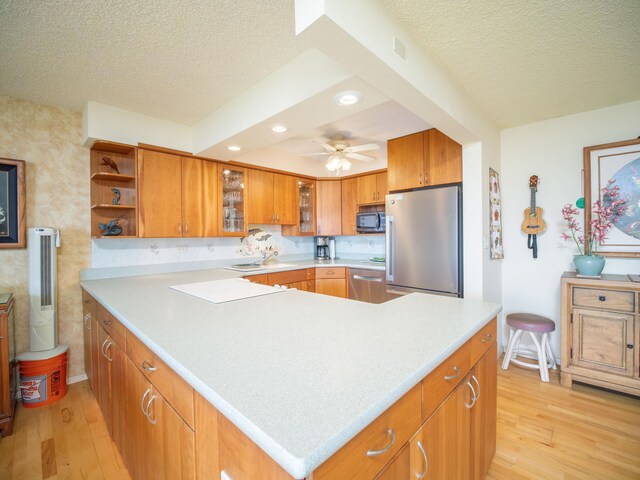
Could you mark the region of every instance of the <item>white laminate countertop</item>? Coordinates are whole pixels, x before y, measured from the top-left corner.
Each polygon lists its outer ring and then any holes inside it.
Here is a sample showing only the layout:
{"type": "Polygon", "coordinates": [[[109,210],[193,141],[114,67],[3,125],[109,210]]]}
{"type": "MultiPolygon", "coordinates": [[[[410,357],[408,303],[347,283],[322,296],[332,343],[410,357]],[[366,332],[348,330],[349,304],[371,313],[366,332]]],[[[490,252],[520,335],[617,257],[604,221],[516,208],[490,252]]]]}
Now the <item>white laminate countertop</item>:
{"type": "MultiPolygon", "coordinates": [[[[499,304],[414,293],[378,305],[295,290],[220,304],[214,304],[169,288],[173,285],[240,277],[243,273],[220,269],[83,281],[82,286],[162,359],[294,477],[303,479],[415,385],[502,309],[499,304]]],[[[337,262],[326,266],[342,266],[337,262]]]]}

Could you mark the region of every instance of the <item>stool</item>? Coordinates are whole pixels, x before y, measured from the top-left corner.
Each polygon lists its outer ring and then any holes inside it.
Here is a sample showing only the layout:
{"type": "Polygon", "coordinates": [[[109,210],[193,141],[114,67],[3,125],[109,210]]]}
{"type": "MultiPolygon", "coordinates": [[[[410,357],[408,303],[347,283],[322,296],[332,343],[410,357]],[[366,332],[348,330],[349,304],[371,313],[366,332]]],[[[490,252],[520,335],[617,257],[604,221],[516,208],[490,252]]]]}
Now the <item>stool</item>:
{"type": "Polygon", "coordinates": [[[509,344],[503,360],[502,369],[507,370],[510,362],[529,368],[539,369],[541,380],[545,382],[549,382],[548,368],[556,369],[556,364],[550,347],[549,338],[549,333],[555,331],[555,323],[550,319],[539,315],[523,313],[513,313],[506,316],[506,322],[511,328],[509,344]],[[519,348],[521,338],[524,331],[529,333],[536,347],[538,365],[533,364],[522,361],[516,358],[520,352],[519,348]],[[538,340],[536,333],[542,333],[541,341],[538,340]]]}

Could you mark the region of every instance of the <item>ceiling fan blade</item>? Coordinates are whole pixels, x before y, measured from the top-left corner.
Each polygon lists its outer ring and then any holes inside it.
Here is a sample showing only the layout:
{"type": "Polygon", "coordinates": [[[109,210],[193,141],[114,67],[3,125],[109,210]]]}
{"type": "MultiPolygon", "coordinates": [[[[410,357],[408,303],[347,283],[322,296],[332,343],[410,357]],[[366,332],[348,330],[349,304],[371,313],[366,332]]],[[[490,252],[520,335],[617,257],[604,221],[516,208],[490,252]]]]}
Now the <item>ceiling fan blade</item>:
{"type": "Polygon", "coordinates": [[[335,147],[326,143],[319,141],[315,141],[313,142],[321,146],[330,152],[332,152],[336,151],[335,147]]]}
{"type": "Polygon", "coordinates": [[[375,157],[358,153],[354,153],[348,152],[350,153],[345,153],[345,156],[349,158],[358,160],[363,161],[370,161],[375,159],[375,157]]]}
{"type": "Polygon", "coordinates": [[[373,143],[369,143],[369,144],[356,145],[356,146],[349,147],[344,150],[346,152],[357,152],[371,150],[379,150],[380,146],[377,144],[373,143]]]}

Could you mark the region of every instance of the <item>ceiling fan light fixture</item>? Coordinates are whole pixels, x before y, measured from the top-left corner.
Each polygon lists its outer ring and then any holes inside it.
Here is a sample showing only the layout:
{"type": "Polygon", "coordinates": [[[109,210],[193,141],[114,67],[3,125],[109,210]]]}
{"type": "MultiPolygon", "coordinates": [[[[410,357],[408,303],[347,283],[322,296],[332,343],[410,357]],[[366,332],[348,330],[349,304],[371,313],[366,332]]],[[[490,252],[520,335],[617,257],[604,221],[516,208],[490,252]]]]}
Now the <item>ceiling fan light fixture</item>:
{"type": "Polygon", "coordinates": [[[362,93],[357,91],[346,91],[336,94],[333,99],[335,103],[341,106],[349,106],[355,104],[362,100],[362,93]]]}
{"type": "Polygon", "coordinates": [[[339,156],[337,155],[331,155],[325,164],[325,167],[330,171],[335,171],[340,169],[341,165],[341,160],[339,156]]]}
{"type": "Polygon", "coordinates": [[[341,166],[342,170],[349,170],[351,166],[351,162],[346,158],[343,158],[341,162],[341,166]]]}

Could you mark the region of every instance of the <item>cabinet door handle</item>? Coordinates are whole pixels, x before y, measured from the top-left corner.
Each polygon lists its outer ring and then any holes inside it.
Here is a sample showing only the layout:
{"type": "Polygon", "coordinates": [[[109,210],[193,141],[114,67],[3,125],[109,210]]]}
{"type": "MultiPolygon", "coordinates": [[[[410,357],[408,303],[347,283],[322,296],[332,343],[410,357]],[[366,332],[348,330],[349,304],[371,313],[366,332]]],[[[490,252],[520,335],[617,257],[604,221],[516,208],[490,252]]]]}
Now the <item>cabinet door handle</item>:
{"type": "Polygon", "coordinates": [[[112,320],[108,318],[103,318],[102,321],[103,325],[109,326],[112,325],[112,320]]]}
{"type": "Polygon", "coordinates": [[[105,358],[107,358],[106,355],[105,350],[105,346],[109,340],[107,339],[106,338],[101,347],[101,352],[105,358]]]}
{"type": "Polygon", "coordinates": [[[481,393],[481,389],[480,384],[475,374],[473,374],[471,378],[476,384],[477,386],[477,391],[476,400],[480,398],[481,393]]]}
{"type": "Polygon", "coordinates": [[[493,339],[493,337],[491,333],[489,333],[485,335],[481,340],[483,343],[487,343],[492,341],[493,339]]]}
{"type": "Polygon", "coordinates": [[[156,419],[151,417],[150,408],[152,404],[156,398],[156,395],[152,395],[147,404],[145,408],[145,414],[147,418],[152,425],[156,425],[157,421],[156,419]]]}
{"type": "Polygon", "coordinates": [[[87,328],[88,330],[92,329],[90,327],[90,323],[88,323],[91,318],[91,314],[89,313],[87,313],[84,317],[83,323],[84,323],[85,328],[87,328]]]}
{"type": "Polygon", "coordinates": [[[386,452],[390,449],[391,449],[395,441],[395,433],[393,429],[387,429],[386,432],[389,436],[390,437],[390,441],[388,445],[383,448],[379,450],[369,450],[367,451],[367,455],[368,457],[372,457],[380,455],[386,452]]]}
{"type": "Polygon", "coordinates": [[[141,409],[144,415],[148,418],[147,413],[145,410],[145,400],[147,396],[151,393],[151,389],[149,388],[148,388],[143,395],[141,399],[141,409]]]}
{"type": "Polygon", "coordinates": [[[416,478],[419,480],[423,479],[426,475],[428,470],[428,460],[426,452],[423,446],[421,441],[417,441],[417,445],[423,457],[424,461],[424,468],[422,472],[420,473],[416,473],[416,478]]]}
{"type": "Polygon", "coordinates": [[[419,183],[421,186],[423,182],[422,179],[423,174],[421,172],[419,175],[419,183]]]}
{"type": "Polygon", "coordinates": [[[182,224],[180,223],[178,223],[178,234],[180,234],[181,236],[182,232],[182,224]]]}
{"type": "Polygon", "coordinates": [[[157,370],[157,368],[155,367],[153,367],[153,365],[145,359],[142,363],[142,368],[146,371],[153,372],[157,370]]]}
{"type": "Polygon", "coordinates": [[[477,399],[475,390],[472,384],[468,380],[467,385],[471,390],[472,394],[471,403],[469,404],[465,404],[465,406],[469,409],[473,408],[473,407],[475,404],[477,399]]]}
{"type": "Polygon", "coordinates": [[[453,369],[455,373],[453,374],[455,375],[447,375],[443,378],[448,381],[459,377],[461,373],[461,370],[456,366],[454,366],[453,369]]]}
{"type": "Polygon", "coordinates": [[[188,232],[188,223],[185,223],[185,234],[189,233],[188,232]]]}
{"type": "Polygon", "coordinates": [[[606,296],[602,295],[598,297],[598,300],[602,302],[606,301],[606,296]]]}
{"type": "Polygon", "coordinates": [[[109,341],[105,348],[104,352],[105,354],[105,358],[110,362],[112,362],[112,357],[108,355],[109,350],[113,344],[113,342],[109,341]]]}
{"type": "Polygon", "coordinates": [[[633,349],[634,347],[634,345],[632,344],[627,344],[627,348],[629,349],[633,349]]]}

